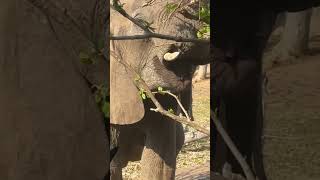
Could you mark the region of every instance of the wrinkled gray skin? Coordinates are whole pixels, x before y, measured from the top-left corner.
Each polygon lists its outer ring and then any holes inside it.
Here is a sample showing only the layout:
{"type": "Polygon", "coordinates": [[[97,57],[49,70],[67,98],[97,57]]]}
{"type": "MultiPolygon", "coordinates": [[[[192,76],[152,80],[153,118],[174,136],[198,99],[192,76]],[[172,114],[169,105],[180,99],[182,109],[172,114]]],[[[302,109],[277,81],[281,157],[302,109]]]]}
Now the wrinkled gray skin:
{"type": "MultiPolygon", "coordinates": [[[[80,64],[78,55],[80,50],[88,46],[84,41],[82,35],[66,23],[62,18],[60,23],[51,18],[52,27],[49,23],[49,19],[42,12],[27,1],[15,0],[0,0],[0,7],[0,180],[102,180],[107,173],[107,169],[109,164],[108,141],[106,134],[102,115],[96,104],[87,80],[98,84],[107,82],[108,72],[107,65],[99,62],[99,66],[87,66],[80,64]],[[73,51],[69,48],[73,47],[73,51]]],[[[78,0],[56,0],[51,2],[56,3],[72,16],[78,17],[79,13],[85,13],[86,17],[96,16],[87,22],[83,21],[80,27],[92,35],[92,39],[98,40],[98,35],[104,32],[100,22],[101,18],[97,16],[96,1],[78,0]]]]}
{"type": "MultiPolygon", "coordinates": [[[[176,158],[184,142],[184,135],[182,125],[155,112],[148,110],[155,107],[148,99],[143,103],[133,82],[134,77],[129,73],[124,68],[117,60],[125,61],[135,69],[145,81],[152,90],[156,90],[160,86],[166,90],[170,90],[180,96],[184,107],[191,108],[191,79],[196,65],[205,64],[209,62],[209,44],[182,43],[177,43],[172,41],[157,39],[143,40],[111,41],[111,50],[119,57],[117,58],[111,55],[111,118],[112,128],[115,128],[119,134],[116,140],[119,147],[119,150],[111,164],[111,180],[117,180],[122,179],[121,169],[127,165],[128,161],[142,160],[142,170],[141,179],[150,180],[165,180],[174,179],[176,163],[176,158]],[[173,61],[168,62],[164,58],[164,54],[171,52],[180,51],[180,55],[173,61]]],[[[168,1],[161,1],[157,0],[148,6],[141,7],[146,1],[141,0],[133,1],[120,1],[125,4],[124,8],[130,16],[141,18],[149,22],[153,22],[154,31],[158,33],[189,38],[196,38],[196,28],[200,26],[195,16],[195,19],[190,18],[193,10],[199,8],[195,6],[188,9],[189,14],[185,12],[183,14],[177,13],[172,16],[172,18],[164,22],[164,7],[168,1]]],[[[111,11],[111,19],[110,30],[113,35],[132,35],[144,33],[138,27],[114,11],[111,11]]],[[[173,108],[176,113],[180,110],[172,97],[160,95],[156,97],[165,108],[173,108]]],[[[181,1],[176,0],[171,2],[179,3],[181,1]]]]}

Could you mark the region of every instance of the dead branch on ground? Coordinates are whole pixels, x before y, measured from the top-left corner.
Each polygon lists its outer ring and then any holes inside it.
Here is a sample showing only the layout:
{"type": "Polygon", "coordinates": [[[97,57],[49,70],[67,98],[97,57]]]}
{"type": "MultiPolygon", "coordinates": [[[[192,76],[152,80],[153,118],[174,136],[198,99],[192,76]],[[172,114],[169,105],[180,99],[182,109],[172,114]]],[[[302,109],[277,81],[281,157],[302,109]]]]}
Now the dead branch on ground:
{"type": "Polygon", "coordinates": [[[224,141],[227,145],[231,152],[232,152],[239,163],[244,172],[246,176],[247,180],[255,180],[255,178],[250,168],[250,167],[243,156],[241,154],[233,142],[230,137],[227,133],[218,119],[215,112],[212,110],[210,110],[210,114],[211,118],[215,125],[218,132],[222,137],[224,141]]]}

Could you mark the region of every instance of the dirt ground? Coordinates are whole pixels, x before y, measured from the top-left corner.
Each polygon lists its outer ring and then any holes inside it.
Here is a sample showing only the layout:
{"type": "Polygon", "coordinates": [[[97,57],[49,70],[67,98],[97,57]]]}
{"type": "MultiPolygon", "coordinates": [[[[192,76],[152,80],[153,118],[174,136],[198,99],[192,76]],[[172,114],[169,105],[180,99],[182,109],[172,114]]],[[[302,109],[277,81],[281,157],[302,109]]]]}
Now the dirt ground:
{"type": "Polygon", "coordinates": [[[269,180],[320,180],[320,50],[320,29],[318,24],[313,21],[311,29],[311,37],[310,42],[311,54],[307,56],[301,57],[296,60],[291,64],[281,65],[271,69],[267,72],[269,79],[268,88],[269,94],[266,95],[265,102],[266,106],[265,110],[266,118],[265,124],[264,151],[264,162],[269,180]]]}
{"type": "MultiPolygon", "coordinates": [[[[209,171],[209,166],[207,165],[210,160],[210,138],[206,138],[192,143],[185,144],[178,156],[177,163],[177,179],[181,178],[186,179],[201,179],[194,177],[190,177],[190,173],[188,178],[180,174],[186,171],[183,171],[197,166],[201,166],[201,172],[209,171]]],[[[198,82],[193,85],[193,110],[195,122],[205,127],[210,127],[210,80],[206,79],[198,82]]],[[[127,167],[123,171],[124,179],[129,180],[135,180],[139,179],[141,167],[139,162],[130,162],[127,167]]],[[[200,178],[207,177],[204,179],[209,179],[209,173],[207,172],[200,178]]],[[[190,128],[188,133],[196,131],[190,128]]],[[[194,173],[198,173],[198,171],[194,171],[194,173]]]]}

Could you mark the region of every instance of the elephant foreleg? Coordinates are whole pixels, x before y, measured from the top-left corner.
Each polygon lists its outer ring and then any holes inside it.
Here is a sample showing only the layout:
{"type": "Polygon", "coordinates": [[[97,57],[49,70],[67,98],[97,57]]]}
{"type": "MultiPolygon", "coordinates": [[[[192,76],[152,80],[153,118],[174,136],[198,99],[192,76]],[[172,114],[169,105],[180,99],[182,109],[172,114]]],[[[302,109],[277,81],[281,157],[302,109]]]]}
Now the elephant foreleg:
{"type": "Polygon", "coordinates": [[[119,151],[111,162],[110,165],[110,180],[120,180],[124,179],[122,177],[122,168],[126,166],[123,164],[127,164],[126,163],[122,161],[121,156],[122,153],[119,151]]]}
{"type": "Polygon", "coordinates": [[[157,118],[159,119],[152,119],[153,123],[152,127],[149,131],[146,140],[146,145],[143,151],[142,158],[142,175],[141,180],[174,180],[175,175],[176,161],[177,150],[176,145],[176,123],[172,120],[157,118]]]}

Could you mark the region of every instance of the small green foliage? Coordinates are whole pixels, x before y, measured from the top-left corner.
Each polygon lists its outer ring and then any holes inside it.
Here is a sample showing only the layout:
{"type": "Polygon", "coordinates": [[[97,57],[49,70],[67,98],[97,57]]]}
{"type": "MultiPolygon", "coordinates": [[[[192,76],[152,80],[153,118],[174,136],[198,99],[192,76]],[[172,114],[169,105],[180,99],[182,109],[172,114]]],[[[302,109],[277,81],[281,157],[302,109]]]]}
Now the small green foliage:
{"type": "Polygon", "coordinates": [[[207,24],[210,24],[210,7],[208,6],[204,6],[200,8],[199,14],[200,20],[207,24]]]}
{"type": "Polygon", "coordinates": [[[156,29],[150,26],[154,23],[152,22],[148,22],[145,20],[140,18],[136,18],[137,21],[142,25],[148,29],[148,30],[153,31],[156,29]]]}
{"type": "Polygon", "coordinates": [[[95,100],[104,115],[105,118],[109,118],[110,116],[110,108],[109,93],[109,89],[107,88],[103,85],[94,85],[93,88],[96,88],[95,95],[95,100]]]}
{"type": "Polygon", "coordinates": [[[171,108],[169,108],[168,111],[169,113],[174,114],[174,110],[171,108]]]}
{"type": "Polygon", "coordinates": [[[162,95],[166,94],[165,93],[162,87],[159,86],[158,89],[158,93],[162,95]]]}
{"type": "Polygon", "coordinates": [[[206,24],[200,29],[199,29],[197,33],[197,37],[200,39],[208,38],[210,35],[210,25],[206,24]]]}
{"type": "Polygon", "coordinates": [[[79,56],[81,60],[82,59],[89,59],[90,58],[88,54],[84,52],[80,52],[79,56]]]}
{"type": "Polygon", "coordinates": [[[142,88],[140,88],[139,93],[139,94],[144,101],[147,97],[148,97],[145,90],[142,88]]]}
{"type": "Polygon", "coordinates": [[[166,13],[168,14],[172,13],[178,8],[178,4],[174,3],[167,3],[165,6],[166,13]]]}
{"type": "Polygon", "coordinates": [[[89,55],[90,54],[88,54],[85,52],[80,52],[79,56],[80,60],[81,63],[86,64],[92,64],[93,63],[89,55]]]}
{"type": "Polygon", "coordinates": [[[100,58],[102,54],[99,52],[94,48],[89,48],[89,49],[82,51],[79,53],[80,62],[84,64],[90,65],[91,64],[95,64],[98,60],[99,56],[100,58]]]}
{"type": "Polygon", "coordinates": [[[123,7],[125,3],[120,3],[120,1],[118,0],[113,0],[113,5],[117,11],[123,11],[123,7]]]}
{"type": "Polygon", "coordinates": [[[110,102],[104,101],[102,107],[101,108],[103,113],[106,118],[109,118],[110,116],[110,102]]]}
{"type": "Polygon", "coordinates": [[[200,39],[209,38],[210,36],[210,7],[209,5],[205,5],[201,7],[200,6],[200,11],[198,12],[199,20],[203,22],[205,24],[198,30],[197,34],[197,37],[200,39]]]}
{"type": "Polygon", "coordinates": [[[135,83],[136,82],[142,79],[141,78],[139,75],[138,75],[136,75],[136,77],[134,79],[135,83]]]}

